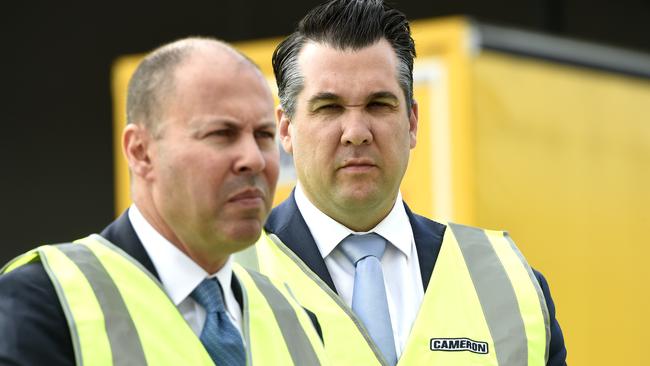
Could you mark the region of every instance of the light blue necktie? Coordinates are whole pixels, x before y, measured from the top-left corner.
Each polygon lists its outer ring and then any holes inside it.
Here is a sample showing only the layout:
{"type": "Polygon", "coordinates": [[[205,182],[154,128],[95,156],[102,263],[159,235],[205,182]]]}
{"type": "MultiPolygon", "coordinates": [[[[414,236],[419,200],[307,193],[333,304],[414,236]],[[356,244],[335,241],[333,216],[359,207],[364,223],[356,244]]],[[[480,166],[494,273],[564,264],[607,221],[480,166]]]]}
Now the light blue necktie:
{"type": "Polygon", "coordinates": [[[355,266],[355,272],[352,303],[352,309],[363,323],[372,338],[383,354],[387,362],[391,365],[395,365],[397,361],[394,339],[392,331],[391,322],[384,282],[384,278],[380,260],[385,250],[386,242],[384,238],[374,232],[369,234],[357,235],[352,234],[342,241],[340,245],[341,250],[355,266]]]}
{"type": "Polygon", "coordinates": [[[243,343],[239,332],[232,323],[228,317],[225,308],[221,287],[217,280],[213,278],[203,280],[190,295],[206,310],[206,318],[203,329],[200,336],[201,341],[214,362],[219,366],[246,366],[246,356],[243,343]]]}

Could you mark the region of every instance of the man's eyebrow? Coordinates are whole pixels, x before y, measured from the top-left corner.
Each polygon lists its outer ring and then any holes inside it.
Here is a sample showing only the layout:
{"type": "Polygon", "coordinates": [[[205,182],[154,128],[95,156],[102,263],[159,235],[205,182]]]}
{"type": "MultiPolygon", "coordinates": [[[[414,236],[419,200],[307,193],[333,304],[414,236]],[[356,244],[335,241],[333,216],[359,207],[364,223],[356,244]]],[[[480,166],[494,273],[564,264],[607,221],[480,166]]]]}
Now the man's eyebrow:
{"type": "Polygon", "coordinates": [[[328,101],[326,100],[332,101],[339,100],[342,98],[338,95],[330,92],[321,92],[313,96],[308,100],[308,104],[310,105],[316,103],[314,102],[323,101],[328,101]]]}
{"type": "Polygon", "coordinates": [[[227,118],[213,118],[211,117],[207,118],[203,117],[199,117],[194,119],[190,121],[189,125],[195,129],[202,129],[202,128],[218,126],[223,127],[233,128],[237,126],[235,122],[227,118]]]}
{"type": "Polygon", "coordinates": [[[379,99],[391,99],[397,101],[399,101],[399,99],[396,95],[391,92],[387,91],[381,91],[373,93],[368,97],[368,100],[379,99]]]}
{"type": "MultiPolygon", "coordinates": [[[[202,127],[206,127],[210,128],[213,127],[217,127],[233,129],[241,129],[243,124],[227,119],[214,119],[205,122],[201,125],[196,127],[199,129],[202,127]]],[[[254,126],[255,129],[262,129],[271,128],[275,129],[276,125],[275,121],[265,120],[254,126]]]]}
{"type": "Polygon", "coordinates": [[[276,124],[273,120],[273,122],[264,122],[260,124],[255,127],[257,129],[262,129],[271,128],[275,130],[276,128],[276,124]]]}

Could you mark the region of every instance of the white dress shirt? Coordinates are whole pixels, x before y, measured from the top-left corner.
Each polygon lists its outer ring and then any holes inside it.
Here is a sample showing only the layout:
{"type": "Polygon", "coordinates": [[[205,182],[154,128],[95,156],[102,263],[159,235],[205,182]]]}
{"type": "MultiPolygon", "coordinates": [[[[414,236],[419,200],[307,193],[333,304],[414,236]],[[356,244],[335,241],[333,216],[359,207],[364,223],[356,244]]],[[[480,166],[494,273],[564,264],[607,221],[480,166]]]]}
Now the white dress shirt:
{"type": "MultiPolygon", "coordinates": [[[[400,192],[397,197],[396,202],[389,214],[378,225],[368,232],[375,232],[387,240],[386,250],[381,260],[392,326],[398,359],[402,353],[421,304],[424,294],[420,268],[411,225],[405,210],[400,192]]],[[[337,246],[345,238],[351,234],[363,234],[351,230],[326,215],[310,202],[298,183],[295,192],[296,203],[316,243],[331,276],[338,293],[345,303],[351,307],[355,267],[337,246]]]]}
{"type": "Polygon", "coordinates": [[[206,317],[205,309],[189,296],[197,286],[206,278],[216,277],[222,287],[226,310],[232,322],[241,334],[242,314],[241,309],[235,297],[231,287],[232,271],[232,256],[219,271],[213,274],[209,274],[179,249],[171,243],[152,227],[133,203],[129,209],[128,214],[132,225],[158,273],[164,289],[196,335],[200,336],[206,317]]]}

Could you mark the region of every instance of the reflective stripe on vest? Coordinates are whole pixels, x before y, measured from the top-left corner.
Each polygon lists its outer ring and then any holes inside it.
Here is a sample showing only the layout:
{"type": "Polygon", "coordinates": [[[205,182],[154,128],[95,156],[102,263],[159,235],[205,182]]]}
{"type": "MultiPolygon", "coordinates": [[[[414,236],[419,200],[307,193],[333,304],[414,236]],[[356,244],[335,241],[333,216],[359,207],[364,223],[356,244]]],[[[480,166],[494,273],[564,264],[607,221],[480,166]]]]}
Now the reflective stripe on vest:
{"type": "MultiPolygon", "coordinates": [[[[465,365],[540,366],[545,365],[548,352],[549,323],[545,300],[531,269],[506,233],[479,229],[455,224],[449,224],[427,291],[398,365],[465,365]]],[[[295,290],[298,301],[317,315],[321,322],[327,355],[334,365],[376,365],[381,363],[365,331],[351,311],[295,254],[271,234],[262,236],[255,246],[257,261],[247,252],[248,263],[257,263],[259,271],[284,280],[295,290]]]]}
{"type": "MultiPolygon", "coordinates": [[[[98,235],[92,235],[73,244],[40,247],[10,262],[0,273],[8,272],[34,260],[40,260],[53,283],[69,324],[77,365],[213,365],[212,361],[197,337],[182,317],[157,280],[138,262],[98,235]]],[[[246,344],[251,345],[247,350],[247,364],[321,365],[324,358],[321,344],[308,316],[283,287],[279,289],[264,276],[246,270],[236,264],[233,269],[242,286],[244,301],[243,333],[246,344]],[[286,345],[291,343],[301,346],[300,351],[286,345]],[[253,328],[249,327],[250,319],[254,319],[253,328]]]]}
{"type": "Polygon", "coordinates": [[[252,358],[254,365],[321,365],[325,358],[321,340],[313,327],[311,320],[302,307],[293,299],[284,284],[274,281],[263,275],[246,269],[235,263],[233,267],[233,271],[242,285],[246,289],[248,305],[246,310],[248,313],[246,319],[276,319],[278,326],[272,327],[259,328],[248,336],[250,344],[255,345],[261,352],[253,353],[252,358]]]}

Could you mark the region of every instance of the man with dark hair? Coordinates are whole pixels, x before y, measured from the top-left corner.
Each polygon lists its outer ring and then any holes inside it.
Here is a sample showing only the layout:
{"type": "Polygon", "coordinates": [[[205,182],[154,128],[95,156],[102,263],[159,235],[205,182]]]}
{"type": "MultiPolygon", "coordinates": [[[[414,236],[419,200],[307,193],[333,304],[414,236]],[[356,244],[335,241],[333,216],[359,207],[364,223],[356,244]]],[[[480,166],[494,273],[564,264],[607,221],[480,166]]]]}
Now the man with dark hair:
{"type": "Polygon", "coordinates": [[[265,227],[270,236],[261,238],[257,247],[260,271],[283,277],[296,291],[297,299],[318,315],[322,324],[326,350],[335,365],[399,365],[565,365],[566,351],[545,278],[528,265],[507,234],[450,223],[442,224],[412,213],[402,200],[399,187],[408,163],[410,151],[416,144],[418,109],[413,97],[413,61],[415,50],[406,16],[379,0],[332,0],[313,9],[301,20],[296,31],[278,46],[272,58],[281,104],[276,110],[282,147],[293,156],[299,184],[289,198],[272,211],[265,227]]]}
{"type": "Polygon", "coordinates": [[[143,59],[129,83],[127,103],[128,122],[122,140],[131,175],[133,206],[102,232],[68,244],[42,246],[14,260],[0,270],[0,365],[247,365],[254,364],[323,365],[322,344],[309,316],[293,299],[284,285],[232,263],[230,255],[256,242],[269,211],[279,171],[272,95],[264,78],[256,66],[226,43],[211,39],[189,38],[163,46],[143,59]]]}

